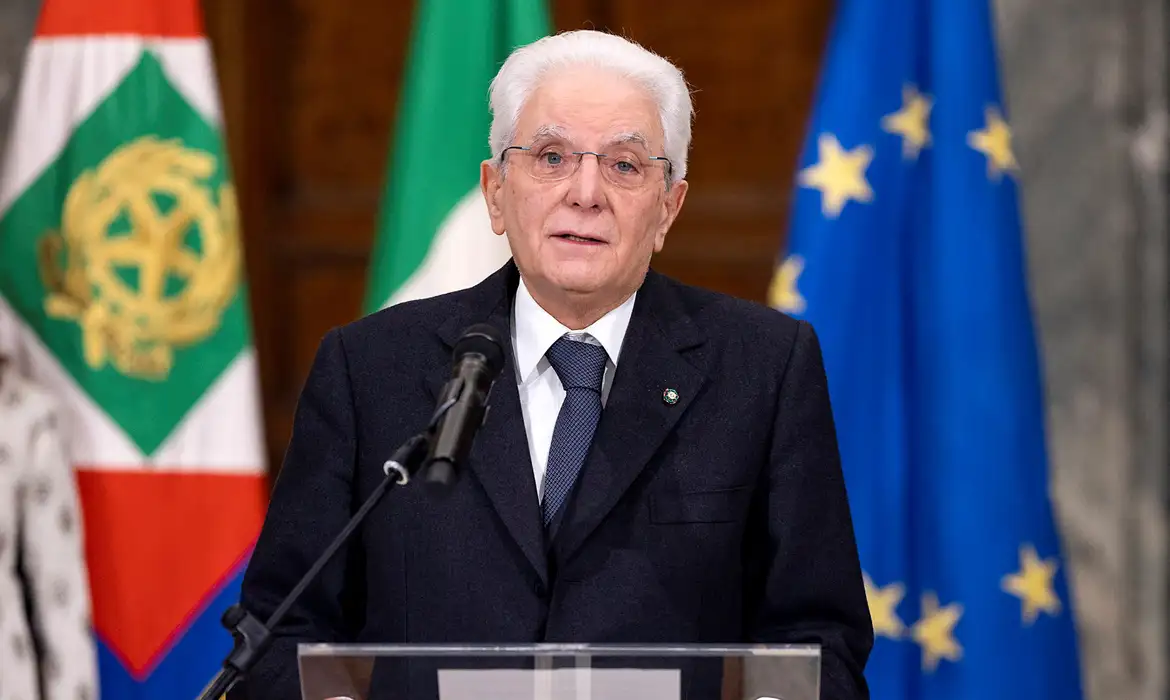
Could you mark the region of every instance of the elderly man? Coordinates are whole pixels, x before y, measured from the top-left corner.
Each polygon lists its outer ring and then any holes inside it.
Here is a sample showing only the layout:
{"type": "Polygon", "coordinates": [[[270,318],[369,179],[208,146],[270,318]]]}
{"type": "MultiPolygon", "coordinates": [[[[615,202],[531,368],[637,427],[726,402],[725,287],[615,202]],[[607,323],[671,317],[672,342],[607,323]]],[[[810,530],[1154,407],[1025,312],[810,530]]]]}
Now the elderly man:
{"type": "Polygon", "coordinates": [[[822,697],[837,700],[868,697],[863,671],[872,642],[872,631],[840,464],[820,350],[812,327],[762,306],[681,284],[648,269],[684,202],[692,107],[683,75],[671,63],[619,37],[584,30],[547,38],[513,52],[492,84],[491,158],[481,166],[481,184],[494,232],[508,238],[514,260],[472,289],[396,306],[327,333],[302,392],[293,435],[266,522],[244,582],[243,604],[263,619],[383,477],[382,464],[400,443],[424,428],[450,371],[452,345],[469,325],[488,322],[502,331],[507,363],[490,396],[491,409],[460,478],[443,498],[413,486],[392,491],[296,605],[249,681],[250,698],[297,698],[296,642],[387,642],[818,643],[823,648],[822,697]]]}

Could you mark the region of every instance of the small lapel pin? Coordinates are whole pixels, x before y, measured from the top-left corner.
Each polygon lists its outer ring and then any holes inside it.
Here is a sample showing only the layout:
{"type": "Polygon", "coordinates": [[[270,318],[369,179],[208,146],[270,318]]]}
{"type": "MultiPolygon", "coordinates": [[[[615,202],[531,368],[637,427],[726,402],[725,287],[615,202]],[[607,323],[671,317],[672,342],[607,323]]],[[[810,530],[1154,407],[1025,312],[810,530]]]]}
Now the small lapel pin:
{"type": "Polygon", "coordinates": [[[663,394],[663,402],[669,405],[673,405],[677,403],[679,399],[679,394],[677,390],[673,388],[667,388],[663,394]]]}

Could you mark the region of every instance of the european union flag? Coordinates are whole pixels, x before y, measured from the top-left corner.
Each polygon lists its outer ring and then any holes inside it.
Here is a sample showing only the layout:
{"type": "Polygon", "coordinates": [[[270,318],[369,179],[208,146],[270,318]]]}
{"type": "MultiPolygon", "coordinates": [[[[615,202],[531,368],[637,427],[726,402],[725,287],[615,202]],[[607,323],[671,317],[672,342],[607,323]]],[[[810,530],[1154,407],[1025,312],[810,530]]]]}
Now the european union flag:
{"type": "Polygon", "coordinates": [[[1040,368],[1028,297],[1018,207],[1019,171],[997,75],[991,11],[983,0],[841,0],[794,197],[789,248],[774,277],[772,305],[812,322],[821,338],[876,637],[868,673],[874,699],[1069,700],[1082,697],[1074,618],[1049,496],[1040,368]]]}

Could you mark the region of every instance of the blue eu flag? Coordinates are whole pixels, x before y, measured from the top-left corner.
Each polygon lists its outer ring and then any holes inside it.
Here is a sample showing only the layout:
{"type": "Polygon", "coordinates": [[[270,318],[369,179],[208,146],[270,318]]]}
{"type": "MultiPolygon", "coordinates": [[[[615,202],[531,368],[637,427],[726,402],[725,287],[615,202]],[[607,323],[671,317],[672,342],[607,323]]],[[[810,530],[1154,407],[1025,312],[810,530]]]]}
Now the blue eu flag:
{"type": "Polygon", "coordinates": [[[1019,171],[997,75],[991,12],[984,0],[841,0],[797,182],[788,249],[781,259],[770,294],[773,306],[812,322],[821,339],[876,638],[867,674],[874,698],[902,700],[1072,700],[1082,695],[1073,613],[1049,496],[1040,370],[1027,290],[1018,204],[1019,171]]]}

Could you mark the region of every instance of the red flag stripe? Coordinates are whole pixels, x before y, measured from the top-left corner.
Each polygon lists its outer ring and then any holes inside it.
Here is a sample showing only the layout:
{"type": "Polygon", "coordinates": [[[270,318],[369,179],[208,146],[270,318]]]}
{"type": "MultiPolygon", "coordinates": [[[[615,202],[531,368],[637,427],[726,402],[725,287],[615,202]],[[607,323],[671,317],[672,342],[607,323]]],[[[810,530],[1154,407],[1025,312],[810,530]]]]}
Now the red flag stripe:
{"type": "Polygon", "coordinates": [[[142,674],[205,600],[240,563],[254,543],[264,517],[268,489],[265,477],[201,473],[89,470],[82,468],[77,473],[84,517],[86,552],[92,590],[94,625],[134,674],[142,674]]]}
{"type": "Polygon", "coordinates": [[[99,35],[137,35],[155,37],[190,38],[203,36],[203,26],[198,0],[44,0],[36,32],[36,37],[86,36],[99,35]]]}

